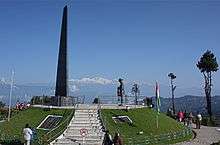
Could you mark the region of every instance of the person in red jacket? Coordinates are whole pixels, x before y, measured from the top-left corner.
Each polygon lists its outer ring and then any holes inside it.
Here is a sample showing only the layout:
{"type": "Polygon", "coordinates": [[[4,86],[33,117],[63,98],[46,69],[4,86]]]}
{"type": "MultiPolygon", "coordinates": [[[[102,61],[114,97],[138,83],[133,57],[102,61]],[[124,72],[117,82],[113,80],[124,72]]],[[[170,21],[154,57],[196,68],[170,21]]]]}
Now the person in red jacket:
{"type": "Polygon", "coordinates": [[[184,117],[184,115],[182,111],[179,111],[178,114],[178,118],[181,123],[184,117]]]}

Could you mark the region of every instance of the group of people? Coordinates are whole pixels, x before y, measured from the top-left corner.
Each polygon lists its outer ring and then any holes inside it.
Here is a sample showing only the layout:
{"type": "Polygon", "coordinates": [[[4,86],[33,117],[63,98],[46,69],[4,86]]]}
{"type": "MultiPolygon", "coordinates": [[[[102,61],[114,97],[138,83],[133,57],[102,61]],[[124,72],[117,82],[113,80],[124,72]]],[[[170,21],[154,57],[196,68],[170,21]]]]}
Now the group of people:
{"type": "Polygon", "coordinates": [[[111,135],[110,135],[108,130],[106,130],[105,133],[103,144],[104,145],[123,145],[123,141],[119,134],[119,133],[116,132],[114,138],[112,139],[111,135]]]}
{"type": "MultiPolygon", "coordinates": [[[[193,121],[194,117],[192,112],[188,113],[185,111],[186,112],[181,111],[180,110],[177,114],[178,121],[180,122],[184,122],[184,125],[186,125],[191,128],[192,128],[193,121]]],[[[197,114],[195,117],[195,119],[196,129],[200,129],[202,121],[202,116],[198,111],[197,114]]]]}
{"type": "Polygon", "coordinates": [[[192,128],[193,120],[193,116],[192,112],[188,113],[185,111],[186,112],[180,111],[177,113],[177,118],[179,122],[184,122],[184,126],[185,125],[191,128],[192,128]]]}
{"type": "Polygon", "coordinates": [[[16,104],[16,109],[18,110],[22,110],[26,109],[30,107],[30,104],[28,103],[20,103],[19,100],[16,104]]]}

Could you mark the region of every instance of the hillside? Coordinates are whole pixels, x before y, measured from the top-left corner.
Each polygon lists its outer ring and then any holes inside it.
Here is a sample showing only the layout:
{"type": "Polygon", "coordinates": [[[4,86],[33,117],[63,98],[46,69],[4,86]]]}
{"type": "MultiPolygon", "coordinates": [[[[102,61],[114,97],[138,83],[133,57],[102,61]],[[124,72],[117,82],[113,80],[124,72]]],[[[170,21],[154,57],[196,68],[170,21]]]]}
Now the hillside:
{"type": "Polygon", "coordinates": [[[165,144],[177,142],[190,139],[191,135],[182,136],[182,138],[172,138],[170,142],[167,135],[169,133],[171,137],[173,133],[179,134],[180,136],[182,131],[187,129],[181,124],[161,113],[158,118],[159,122],[159,126],[157,130],[156,123],[156,117],[157,113],[154,111],[150,109],[146,108],[142,108],[140,109],[132,109],[127,112],[123,110],[102,110],[102,117],[104,121],[104,124],[111,134],[113,137],[115,132],[119,132],[124,140],[125,144],[146,144],[147,141],[151,144],[159,144],[157,143],[165,144]],[[123,123],[115,123],[111,117],[118,116],[119,115],[126,115],[130,117],[133,122],[133,124],[123,123]],[[139,132],[143,132],[143,134],[138,134],[139,132]],[[156,140],[155,138],[161,138],[156,140]]]}
{"type": "Polygon", "coordinates": [[[48,140],[53,139],[63,132],[65,127],[66,127],[70,120],[73,114],[73,110],[63,109],[55,109],[47,110],[40,108],[32,108],[22,111],[21,111],[17,114],[13,115],[13,116],[10,121],[11,122],[4,122],[0,123],[0,144],[7,145],[16,144],[17,141],[19,145],[20,145],[20,141],[23,142],[23,139],[22,130],[27,122],[31,127],[37,131],[37,136],[38,138],[35,143],[33,144],[39,144],[37,143],[36,142],[41,142],[41,145],[43,141],[45,144],[48,140]],[[60,126],[50,133],[49,130],[42,130],[36,129],[38,125],[40,124],[47,115],[58,115],[63,116],[63,117],[59,124],[60,126]]]}
{"type": "MultiPolygon", "coordinates": [[[[191,112],[191,111],[195,113],[198,111],[199,111],[204,114],[206,114],[206,108],[205,110],[206,105],[206,101],[205,97],[198,96],[194,96],[188,95],[183,97],[177,98],[175,98],[175,103],[176,111],[181,110],[186,110],[187,112],[191,112]]],[[[213,96],[212,99],[212,106],[213,114],[219,116],[220,114],[220,96],[213,96]]],[[[171,99],[169,98],[161,98],[161,110],[164,112],[168,111],[167,110],[171,105],[171,99]]],[[[155,104],[155,100],[154,98],[154,102],[155,104]]]]}

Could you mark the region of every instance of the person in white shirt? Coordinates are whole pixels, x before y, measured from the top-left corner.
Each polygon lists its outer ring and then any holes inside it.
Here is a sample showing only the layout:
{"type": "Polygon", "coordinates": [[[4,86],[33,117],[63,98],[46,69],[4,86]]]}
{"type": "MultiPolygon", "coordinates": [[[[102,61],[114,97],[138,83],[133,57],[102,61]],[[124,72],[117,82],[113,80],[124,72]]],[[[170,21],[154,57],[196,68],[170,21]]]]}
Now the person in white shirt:
{"type": "Polygon", "coordinates": [[[31,138],[32,134],[32,130],[30,129],[28,124],[26,124],[24,130],[23,128],[23,133],[25,142],[24,145],[30,145],[31,138]]]}
{"type": "Polygon", "coordinates": [[[199,112],[197,116],[198,118],[198,129],[200,129],[202,121],[202,116],[199,112]]]}

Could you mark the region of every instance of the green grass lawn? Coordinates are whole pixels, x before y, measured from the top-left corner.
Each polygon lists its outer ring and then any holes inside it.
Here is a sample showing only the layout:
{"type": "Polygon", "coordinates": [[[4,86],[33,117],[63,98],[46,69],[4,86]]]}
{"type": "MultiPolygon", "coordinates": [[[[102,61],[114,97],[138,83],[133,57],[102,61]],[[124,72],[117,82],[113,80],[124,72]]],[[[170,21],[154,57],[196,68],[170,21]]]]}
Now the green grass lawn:
{"type": "MultiPolygon", "coordinates": [[[[132,109],[127,112],[123,110],[103,110],[101,111],[102,119],[104,122],[104,124],[111,134],[113,137],[115,132],[119,132],[124,140],[125,144],[140,144],[138,143],[139,141],[142,145],[148,138],[152,138],[156,135],[162,137],[164,136],[162,134],[172,133],[182,131],[186,129],[187,128],[183,125],[170,118],[164,114],[161,113],[158,117],[159,121],[159,126],[157,129],[156,124],[156,118],[157,112],[147,108],[143,108],[141,109],[132,109]],[[132,120],[133,121],[133,125],[129,125],[128,123],[117,123],[117,124],[113,121],[112,117],[118,115],[125,115],[129,116],[132,120]],[[143,134],[137,134],[141,131],[143,131],[143,134]]],[[[174,139],[167,141],[160,140],[149,144],[164,144],[173,143],[181,141],[190,139],[193,135],[191,134],[189,135],[188,135],[183,138],[174,139]]]]}
{"type": "Polygon", "coordinates": [[[47,115],[59,115],[63,116],[63,117],[59,124],[61,125],[58,128],[51,132],[43,130],[37,130],[37,134],[38,140],[34,143],[40,142],[40,143],[50,141],[62,133],[72,117],[71,117],[73,114],[73,110],[63,109],[53,109],[47,110],[49,109],[35,108],[29,108],[29,109],[22,111],[21,111],[17,114],[13,115],[10,121],[11,122],[8,122],[0,123],[0,143],[3,142],[9,142],[14,139],[19,140],[23,142],[23,138],[22,131],[26,123],[28,123],[31,127],[36,129],[37,127],[43,120],[47,115]]]}

